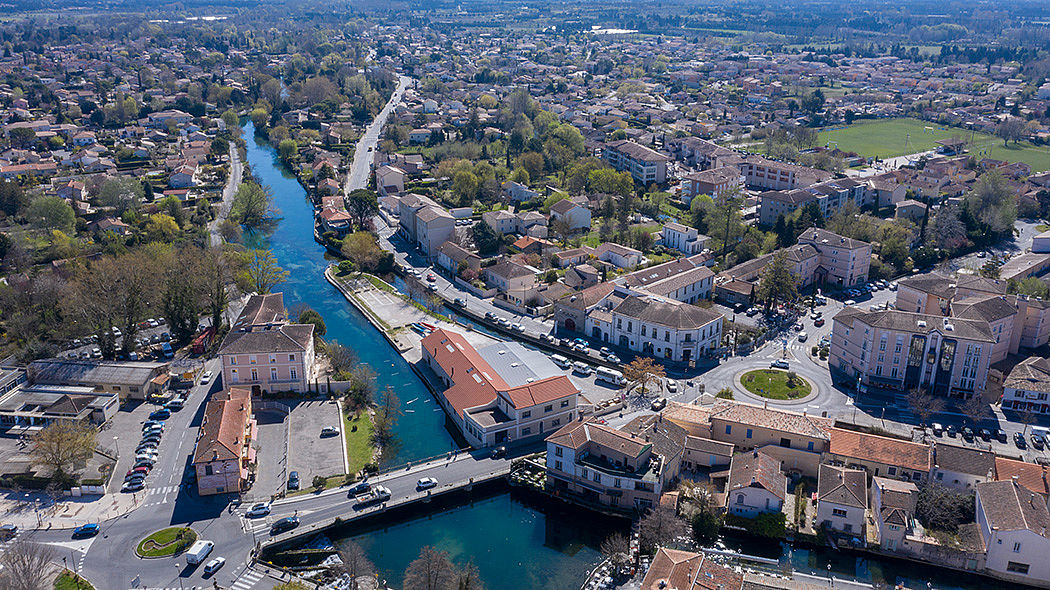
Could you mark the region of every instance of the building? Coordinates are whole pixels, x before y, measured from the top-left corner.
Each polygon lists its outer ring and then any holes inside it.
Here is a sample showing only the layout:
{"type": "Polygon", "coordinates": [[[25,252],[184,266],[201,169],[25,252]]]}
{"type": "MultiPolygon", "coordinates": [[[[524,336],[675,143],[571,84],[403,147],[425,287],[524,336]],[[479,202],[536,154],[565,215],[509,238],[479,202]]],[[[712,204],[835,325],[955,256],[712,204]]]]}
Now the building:
{"type": "Polygon", "coordinates": [[[598,260],[609,263],[618,268],[625,269],[632,269],[646,261],[646,259],[641,251],[612,242],[604,242],[595,249],[594,254],[598,260]]]}
{"type": "Polygon", "coordinates": [[[995,453],[977,448],[950,445],[934,442],[932,447],[933,469],[931,476],[932,480],[942,485],[963,491],[973,490],[978,483],[995,480],[996,460],[995,453]]]}
{"type": "Polygon", "coordinates": [[[817,499],[816,525],[826,529],[849,535],[863,538],[866,512],[868,507],[867,478],[865,471],[826,464],[821,464],[819,468],[817,499]]]}
{"type": "Polygon", "coordinates": [[[0,431],[8,431],[12,434],[42,428],[56,421],[71,421],[95,425],[103,424],[115,415],[119,407],[120,398],[115,392],[107,391],[96,392],[93,386],[30,384],[26,369],[14,368],[0,368],[0,431]]]}
{"type": "Polygon", "coordinates": [[[248,389],[232,388],[226,391],[215,394],[206,406],[202,423],[199,431],[193,458],[199,496],[246,491],[249,484],[250,467],[255,461],[255,450],[252,444],[256,437],[256,423],[252,416],[252,396],[248,389]]]}
{"type": "Polygon", "coordinates": [[[810,185],[801,185],[787,190],[769,190],[759,195],[759,224],[772,227],[780,216],[789,217],[800,209],[810,204],[814,204],[824,218],[830,218],[851,201],[860,206],[864,205],[868,199],[867,185],[852,179],[845,178],[831,180],[810,185]]]}
{"type": "Polygon", "coordinates": [[[264,295],[252,295],[220,347],[219,354],[222,361],[223,384],[233,386],[250,386],[253,394],[283,391],[307,392],[314,377],[314,324],[292,324],[287,321],[283,304],[283,293],[264,295]]]}
{"type": "Polygon", "coordinates": [[[668,222],[663,225],[660,243],[664,246],[675,250],[687,256],[690,256],[701,253],[705,248],[709,238],[705,235],[700,234],[696,228],[690,227],[674,222],[668,222]]]}
{"type": "Polygon", "coordinates": [[[607,143],[602,149],[602,158],[618,171],[629,171],[635,180],[645,186],[652,184],[662,184],[666,182],[666,165],[670,158],[630,140],[620,140],[607,143]]]}
{"type": "Polygon", "coordinates": [[[927,482],[931,472],[931,450],[928,445],[841,428],[827,428],[830,441],[824,456],[825,461],[864,470],[871,476],[894,478],[922,483],[927,482]]]}
{"type": "Polygon", "coordinates": [[[145,400],[149,395],[159,392],[166,381],[170,365],[166,363],[141,362],[101,361],[68,359],[46,359],[31,362],[27,369],[28,380],[35,385],[60,386],[69,386],[89,388],[91,392],[116,396],[122,402],[126,400],[145,400]]]}
{"type": "Polygon", "coordinates": [[[734,454],[725,491],[727,513],[749,518],[768,512],[780,512],[787,494],[787,479],[781,471],[779,460],[758,450],[754,450],[749,452],[734,454]]]}
{"type": "Polygon", "coordinates": [[[778,447],[820,454],[827,449],[830,439],[828,432],[832,423],[829,419],[739,403],[719,402],[708,416],[710,439],[729,443],[742,450],[778,447]]]}
{"type": "Polygon", "coordinates": [[[1000,577],[1022,583],[1043,585],[1050,577],[1050,560],[1045,559],[1050,553],[1050,518],[1046,503],[1040,495],[1013,480],[978,483],[976,487],[976,519],[986,553],[985,570],[1000,577]]]}
{"type": "Polygon", "coordinates": [[[566,198],[559,201],[550,207],[550,211],[551,221],[563,220],[567,224],[570,231],[575,231],[587,229],[591,227],[591,211],[586,207],[566,198]]]}
{"type": "Polygon", "coordinates": [[[818,284],[830,284],[842,287],[862,284],[867,282],[872,250],[871,245],[865,242],[842,236],[820,228],[812,228],[800,233],[797,244],[802,245],[809,245],[816,249],[819,255],[818,267],[814,270],[814,282],[818,284]]]}
{"type": "Polygon", "coordinates": [[[687,174],[683,176],[683,187],[681,198],[687,204],[691,203],[692,199],[700,195],[707,195],[716,201],[724,195],[741,191],[744,187],[745,179],[738,168],[733,166],[724,166],[719,168],[715,168],[687,174]]]}
{"type": "Polygon", "coordinates": [[[470,444],[476,447],[501,445],[541,438],[575,420],[579,392],[566,375],[553,364],[546,355],[525,348],[514,342],[502,342],[477,350],[459,333],[438,328],[422,340],[422,364],[430,368],[446,388],[439,397],[439,401],[470,444]]]}
{"type": "Polygon", "coordinates": [[[610,342],[624,348],[647,355],[674,361],[687,362],[702,357],[721,346],[722,326],[722,314],[701,307],[651,296],[641,297],[629,296],[611,310],[611,321],[608,331],[599,329],[598,335],[591,331],[592,337],[603,342],[610,342]]]}
{"type": "Polygon", "coordinates": [[[484,276],[487,283],[498,290],[507,300],[516,305],[521,306],[526,305],[534,299],[537,287],[536,272],[532,269],[508,259],[504,259],[494,265],[484,268],[484,276]]]}
{"type": "Polygon", "coordinates": [[[650,295],[686,303],[693,303],[709,297],[714,279],[714,273],[707,267],[689,258],[677,258],[664,263],[637,270],[631,273],[617,277],[614,281],[625,295],[645,296],[650,295]]]}
{"type": "Polygon", "coordinates": [[[917,388],[927,388],[939,394],[965,398],[981,394],[985,390],[995,339],[986,321],[945,317],[894,310],[867,312],[855,307],[847,307],[834,316],[829,366],[862,385],[902,390],[917,388]]]}
{"type": "Polygon", "coordinates": [[[1013,367],[1007,375],[1003,384],[1002,408],[1007,409],[1012,409],[1016,411],[1027,411],[1038,414],[1045,414],[1050,413],[1050,402],[1048,398],[1050,394],[1050,360],[1040,357],[1028,357],[1013,367]]]}
{"type": "Polygon", "coordinates": [[[918,489],[914,483],[892,479],[873,477],[871,487],[871,506],[878,536],[878,542],[881,549],[894,552],[904,545],[907,535],[912,532],[917,501],[918,489]]]}
{"type": "Polygon", "coordinates": [[[745,585],[745,575],[734,569],[718,563],[702,553],[676,550],[661,547],[656,552],[641,584],[640,590],[740,590],[745,587],[751,590],[761,590],[765,585],[745,585]]]}
{"type": "Polygon", "coordinates": [[[461,264],[476,271],[480,269],[481,259],[478,255],[467,250],[454,242],[447,241],[439,247],[437,259],[437,264],[452,274],[458,274],[461,264]]]}
{"type": "MultiPolygon", "coordinates": [[[[654,428],[642,423],[619,430],[603,424],[580,420],[565,426],[547,438],[546,469],[549,489],[558,495],[571,500],[603,506],[616,511],[641,511],[656,505],[661,495],[677,477],[679,462],[685,439],[684,431],[672,424],[661,424],[654,428]]],[[[654,420],[651,416],[640,420],[654,420]]]]}
{"type": "Polygon", "coordinates": [[[440,246],[451,239],[455,232],[455,218],[446,210],[430,198],[420,195],[410,193],[402,196],[399,202],[399,230],[409,242],[419,247],[423,254],[429,258],[436,257],[440,246]]]}

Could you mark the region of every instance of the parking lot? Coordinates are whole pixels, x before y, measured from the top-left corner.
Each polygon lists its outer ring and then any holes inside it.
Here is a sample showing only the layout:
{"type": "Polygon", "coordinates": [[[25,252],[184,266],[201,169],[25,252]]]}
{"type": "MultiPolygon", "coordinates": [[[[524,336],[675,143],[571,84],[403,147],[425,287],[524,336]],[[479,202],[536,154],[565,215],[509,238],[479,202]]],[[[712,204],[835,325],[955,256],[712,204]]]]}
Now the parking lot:
{"type": "Polygon", "coordinates": [[[321,437],[321,429],[327,427],[337,427],[341,433],[342,425],[337,403],[329,401],[305,401],[295,404],[289,416],[289,452],[288,465],[289,471],[298,471],[301,488],[306,488],[310,486],[315,475],[329,476],[345,473],[343,457],[345,453],[343,439],[339,434],[321,437]]]}
{"type": "Polygon", "coordinates": [[[257,410],[253,413],[257,424],[257,439],[253,444],[256,449],[257,465],[255,481],[247,496],[251,500],[268,500],[274,495],[284,490],[287,476],[288,444],[288,427],[287,414],[277,410],[257,410]]]}

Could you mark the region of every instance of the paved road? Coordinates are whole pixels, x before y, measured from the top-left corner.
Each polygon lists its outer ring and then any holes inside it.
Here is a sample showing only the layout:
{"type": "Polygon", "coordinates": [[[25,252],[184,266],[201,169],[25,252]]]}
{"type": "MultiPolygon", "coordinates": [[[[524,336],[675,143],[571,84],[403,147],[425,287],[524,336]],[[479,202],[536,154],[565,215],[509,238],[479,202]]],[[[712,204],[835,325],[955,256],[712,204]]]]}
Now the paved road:
{"type": "Polygon", "coordinates": [[[210,244],[217,247],[222,241],[219,231],[219,227],[228,214],[232,205],[233,198],[242,180],[243,166],[236,143],[230,143],[230,174],[219,205],[219,211],[215,219],[208,226],[210,237],[210,244]]]}
{"type": "Polygon", "coordinates": [[[345,185],[344,191],[347,195],[353,190],[367,187],[373,154],[384,126],[391,112],[401,100],[402,95],[412,79],[406,76],[399,76],[398,85],[388,102],[367,128],[355,147],[355,153],[345,185]]]}

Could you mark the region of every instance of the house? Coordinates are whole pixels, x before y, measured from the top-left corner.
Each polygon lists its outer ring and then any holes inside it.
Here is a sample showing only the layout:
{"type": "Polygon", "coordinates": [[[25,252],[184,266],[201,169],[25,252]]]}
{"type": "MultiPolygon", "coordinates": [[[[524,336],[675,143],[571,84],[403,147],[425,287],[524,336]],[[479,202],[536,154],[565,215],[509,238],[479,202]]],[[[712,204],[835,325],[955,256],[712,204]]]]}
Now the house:
{"type": "Polygon", "coordinates": [[[380,195],[399,194],[404,192],[404,184],[405,172],[401,169],[394,166],[384,165],[376,169],[376,184],[380,195]]]}
{"type": "Polygon", "coordinates": [[[579,390],[544,354],[524,348],[515,342],[501,342],[477,350],[459,333],[439,328],[422,339],[422,364],[429,368],[446,388],[439,396],[439,401],[457,427],[470,444],[477,447],[493,446],[542,438],[575,420],[579,390]]]}
{"type": "Polygon", "coordinates": [[[328,196],[337,195],[341,189],[339,182],[332,178],[326,178],[317,184],[317,191],[320,196],[328,196]]]}
{"type": "Polygon", "coordinates": [[[589,209],[569,199],[562,199],[550,207],[550,214],[552,222],[557,220],[561,220],[567,223],[570,231],[574,231],[591,228],[591,213],[589,209]]]}
{"type": "Polygon", "coordinates": [[[643,253],[639,250],[611,242],[604,242],[595,249],[595,256],[600,260],[622,269],[631,269],[642,264],[645,260],[643,253]]]}
{"type": "Polygon", "coordinates": [[[1050,561],[1046,557],[1050,552],[1050,516],[1043,497],[1013,480],[978,483],[976,487],[976,519],[986,554],[985,569],[1001,578],[1022,583],[1043,585],[1050,577],[1050,561]]]}
{"type": "Polygon", "coordinates": [[[871,487],[871,506],[878,536],[878,544],[883,550],[895,551],[903,545],[908,534],[912,532],[919,490],[915,484],[911,482],[879,477],[873,477],[871,487]]]}
{"type": "Polygon", "coordinates": [[[923,483],[929,480],[931,469],[931,451],[928,445],[846,429],[833,427],[828,429],[829,443],[823,460],[857,469],[863,469],[871,475],[908,480],[923,483]]]}
{"type": "Polygon", "coordinates": [[[817,500],[817,510],[815,524],[824,528],[849,535],[863,538],[866,512],[868,507],[867,476],[864,471],[826,464],[821,464],[819,468],[817,500]]]}
{"type": "Polygon", "coordinates": [[[768,447],[778,447],[819,454],[826,450],[830,439],[828,432],[832,422],[828,419],[741,403],[719,402],[707,417],[711,439],[733,444],[738,449],[762,449],[768,447]]]}
{"type": "Polygon", "coordinates": [[[540,192],[530,189],[525,185],[517,182],[508,180],[503,183],[502,187],[504,195],[511,200],[517,202],[522,202],[531,200],[540,196],[540,192]]]}
{"type": "Polygon", "coordinates": [[[698,254],[704,250],[709,239],[707,236],[700,234],[696,228],[686,226],[676,222],[668,222],[663,225],[660,243],[664,246],[678,251],[687,256],[698,254]]]}
{"type": "Polygon", "coordinates": [[[314,377],[314,324],[289,324],[284,311],[282,292],[264,295],[252,295],[221,345],[219,355],[222,361],[223,383],[232,386],[250,386],[253,393],[264,392],[293,391],[303,393],[309,391],[314,377]]]}
{"type": "Polygon", "coordinates": [[[677,476],[685,435],[682,429],[672,424],[661,424],[658,417],[640,417],[621,429],[615,429],[607,425],[581,420],[568,424],[547,438],[546,468],[548,489],[566,499],[604,506],[617,511],[641,511],[656,505],[664,491],[668,490],[677,476]]]}
{"type": "Polygon", "coordinates": [[[95,231],[101,234],[108,232],[112,232],[119,236],[127,236],[130,232],[130,226],[122,221],[112,217],[105,217],[90,224],[95,231]]]}
{"type": "Polygon", "coordinates": [[[933,465],[932,480],[944,486],[963,491],[973,490],[978,483],[995,480],[996,460],[995,453],[981,449],[944,444],[936,442],[932,445],[933,465]]]}
{"type": "Polygon", "coordinates": [[[707,298],[710,294],[714,276],[711,270],[691,257],[674,259],[664,263],[640,269],[628,274],[617,277],[614,281],[626,295],[654,296],[686,303],[692,303],[707,298]]]}
{"type": "Polygon", "coordinates": [[[431,134],[431,130],[424,128],[417,128],[409,131],[409,144],[425,144],[430,140],[431,134]]]}
{"type": "Polygon", "coordinates": [[[763,590],[768,587],[764,585],[749,585],[746,581],[748,574],[742,573],[731,567],[721,564],[705,554],[671,549],[660,547],[656,552],[640,586],[640,590],[741,590],[745,587],[749,590],[763,590]]]}
{"type": "Polygon", "coordinates": [[[178,110],[167,110],[151,113],[147,117],[149,127],[162,128],[167,127],[169,122],[179,126],[184,125],[192,121],[192,116],[185,112],[178,110]]]}
{"type": "Polygon", "coordinates": [[[481,259],[478,255],[471,252],[451,241],[447,241],[438,248],[437,264],[452,274],[458,274],[462,266],[472,269],[476,271],[480,269],[481,259]]]}
{"type": "Polygon", "coordinates": [[[321,225],[324,232],[332,232],[340,236],[348,234],[352,226],[352,219],[349,213],[343,208],[323,207],[319,215],[321,225]]]}
{"type": "Polygon", "coordinates": [[[895,217],[909,219],[919,224],[927,213],[927,205],[921,202],[911,199],[906,199],[896,203],[895,208],[895,217]]]}
{"type": "Polygon", "coordinates": [[[532,300],[537,284],[535,271],[530,268],[507,259],[502,259],[498,264],[484,268],[485,281],[494,287],[510,301],[521,306],[532,300]]]}
{"type": "Polygon", "coordinates": [[[635,180],[645,186],[652,184],[662,184],[666,182],[666,169],[669,158],[651,149],[630,140],[620,140],[607,143],[602,150],[602,158],[618,171],[629,171],[635,180]]]}
{"type": "Polygon", "coordinates": [[[578,264],[569,268],[566,272],[563,280],[566,285],[574,289],[584,289],[595,285],[601,281],[601,273],[593,266],[589,264],[578,264]]]}
{"type": "Polygon", "coordinates": [[[768,512],[780,512],[787,494],[787,477],[780,471],[780,460],[757,450],[743,453],[738,453],[733,456],[725,492],[727,513],[749,518],[768,512]]]}
{"type": "Polygon", "coordinates": [[[1050,502],[1050,474],[1047,473],[1048,467],[1043,465],[1005,457],[995,456],[995,481],[1015,481],[1024,487],[1039,494],[1050,502]]]}
{"type": "Polygon", "coordinates": [[[196,166],[187,164],[178,167],[170,174],[168,184],[172,188],[186,188],[194,185],[194,176],[196,172],[196,166]]]}
{"type": "Polygon", "coordinates": [[[702,357],[721,347],[722,325],[722,314],[701,307],[653,296],[635,296],[631,295],[611,310],[611,321],[605,330],[598,326],[589,318],[588,331],[592,337],[603,342],[611,342],[621,347],[646,355],[686,363],[702,357]]]}
{"type": "Polygon", "coordinates": [[[249,488],[250,466],[255,462],[256,453],[253,443],[256,438],[257,425],[252,416],[252,396],[248,389],[233,388],[216,394],[207,402],[194,451],[193,464],[196,474],[198,494],[202,496],[226,493],[238,493],[249,488]]]}
{"type": "Polygon", "coordinates": [[[503,235],[516,232],[517,220],[516,215],[506,210],[500,209],[501,210],[489,211],[482,213],[482,222],[485,223],[497,233],[503,235]]]}

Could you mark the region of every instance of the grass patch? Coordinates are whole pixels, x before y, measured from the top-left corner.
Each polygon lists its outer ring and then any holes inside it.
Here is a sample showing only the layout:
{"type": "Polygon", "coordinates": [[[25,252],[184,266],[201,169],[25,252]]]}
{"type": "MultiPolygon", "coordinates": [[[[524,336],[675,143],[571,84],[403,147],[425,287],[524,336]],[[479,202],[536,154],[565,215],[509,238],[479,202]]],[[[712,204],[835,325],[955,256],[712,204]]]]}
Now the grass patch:
{"type": "Polygon", "coordinates": [[[1035,227],[1037,232],[1042,233],[1048,231],[1050,231],[1050,225],[1046,224],[1040,224],[1035,227]]]}
{"type": "Polygon", "coordinates": [[[395,289],[391,286],[379,278],[373,275],[369,274],[364,275],[374,287],[380,290],[390,293],[394,293],[395,289]]]}
{"type": "Polygon", "coordinates": [[[94,587],[87,580],[82,577],[78,577],[75,573],[65,569],[56,579],[54,583],[54,590],[94,590],[94,587]]]}
{"type": "Polygon", "coordinates": [[[789,383],[789,376],[790,372],[772,369],[760,369],[747,372],[741,378],[742,385],[751,393],[767,398],[785,400],[803,398],[811,392],[811,385],[802,378],[796,376],[793,382],[789,383]]]}
{"type": "Polygon", "coordinates": [[[373,427],[371,416],[364,410],[355,415],[342,412],[343,418],[343,429],[345,437],[349,469],[349,474],[356,474],[366,465],[372,461],[373,447],[371,441],[373,427]]]}
{"type": "Polygon", "coordinates": [[[142,540],[136,547],[136,554],[140,557],[151,558],[173,556],[178,554],[190,547],[197,539],[197,533],[188,527],[171,527],[153,533],[142,540]]]}

